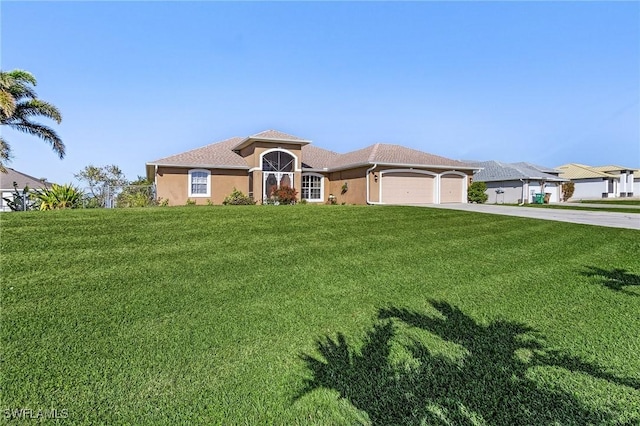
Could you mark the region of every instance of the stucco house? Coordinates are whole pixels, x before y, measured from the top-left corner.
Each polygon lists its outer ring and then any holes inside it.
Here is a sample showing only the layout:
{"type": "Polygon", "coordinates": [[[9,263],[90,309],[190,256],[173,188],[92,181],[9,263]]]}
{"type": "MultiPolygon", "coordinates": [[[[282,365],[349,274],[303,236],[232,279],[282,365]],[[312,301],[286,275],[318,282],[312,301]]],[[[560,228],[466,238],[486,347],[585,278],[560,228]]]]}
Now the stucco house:
{"type": "Polygon", "coordinates": [[[590,199],[607,198],[630,197],[634,197],[634,169],[612,165],[594,167],[581,164],[571,163],[556,167],[561,171],[560,176],[564,178],[569,179],[574,183],[575,188],[572,199],[590,199]]]}
{"type": "Polygon", "coordinates": [[[43,188],[51,188],[52,183],[47,181],[45,178],[37,178],[18,171],[11,168],[6,168],[6,173],[0,172],[0,211],[11,211],[4,199],[5,198],[13,199],[15,189],[16,187],[21,194],[25,187],[29,188],[31,192],[43,188]],[[14,183],[16,184],[14,189],[14,183]]]}
{"type": "Polygon", "coordinates": [[[168,200],[170,205],[183,205],[189,200],[202,204],[220,204],[235,188],[251,196],[259,203],[265,202],[277,186],[289,186],[298,190],[298,197],[309,202],[326,203],[332,195],[338,204],[409,204],[466,203],[467,188],[476,167],[454,160],[397,145],[377,143],[362,149],[341,154],[312,145],[310,140],[273,130],[268,130],[246,137],[235,137],[147,163],[146,168],[147,177],[155,182],[158,199],[168,200]]]}
{"type": "Polygon", "coordinates": [[[546,194],[546,199],[551,203],[560,202],[562,197],[561,183],[569,181],[558,176],[559,171],[549,168],[525,162],[513,163],[504,163],[496,161],[484,161],[471,163],[481,169],[474,174],[474,181],[486,182],[487,188],[486,193],[488,197],[487,203],[510,204],[532,203],[535,194],[541,193],[546,194]]]}

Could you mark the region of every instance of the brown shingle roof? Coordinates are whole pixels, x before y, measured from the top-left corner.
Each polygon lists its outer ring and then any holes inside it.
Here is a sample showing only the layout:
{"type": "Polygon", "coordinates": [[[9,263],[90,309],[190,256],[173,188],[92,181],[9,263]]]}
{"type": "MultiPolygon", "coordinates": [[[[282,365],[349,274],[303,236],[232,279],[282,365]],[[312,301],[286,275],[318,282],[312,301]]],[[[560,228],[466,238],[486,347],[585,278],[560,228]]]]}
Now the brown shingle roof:
{"type": "Polygon", "coordinates": [[[148,163],[148,165],[155,165],[214,168],[249,168],[244,158],[234,151],[253,140],[261,140],[292,141],[300,143],[302,150],[303,168],[314,169],[340,170],[352,167],[377,164],[396,165],[426,166],[465,169],[473,169],[473,167],[462,162],[397,145],[378,143],[362,149],[343,154],[308,145],[309,141],[281,132],[273,130],[268,130],[245,138],[235,137],[226,140],[148,163]]]}
{"type": "Polygon", "coordinates": [[[328,169],[331,165],[341,154],[321,148],[316,147],[312,145],[304,145],[302,148],[302,167],[310,169],[328,169]]]}
{"type": "Polygon", "coordinates": [[[0,189],[9,189],[13,190],[13,182],[17,182],[17,187],[20,191],[26,186],[32,189],[39,189],[44,187],[49,188],[53,184],[43,179],[34,177],[15,170],[11,168],[6,168],[7,173],[0,172],[0,189]]]}
{"type": "Polygon", "coordinates": [[[175,155],[156,160],[148,164],[155,165],[187,166],[194,167],[231,168],[249,168],[243,157],[233,151],[233,148],[245,138],[238,137],[234,137],[229,139],[175,155]]]}
{"type": "Polygon", "coordinates": [[[435,155],[398,145],[378,143],[362,149],[341,155],[331,166],[331,168],[347,168],[352,166],[366,164],[405,165],[424,166],[447,167],[452,167],[464,169],[471,169],[472,167],[462,162],[435,155]]]}
{"type": "Polygon", "coordinates": [[[309,142],[308,140],[282,132],[275,130],[268,130],[249,136],[249,138],[254,139],[280,140],[296,141],[309,142]]]}

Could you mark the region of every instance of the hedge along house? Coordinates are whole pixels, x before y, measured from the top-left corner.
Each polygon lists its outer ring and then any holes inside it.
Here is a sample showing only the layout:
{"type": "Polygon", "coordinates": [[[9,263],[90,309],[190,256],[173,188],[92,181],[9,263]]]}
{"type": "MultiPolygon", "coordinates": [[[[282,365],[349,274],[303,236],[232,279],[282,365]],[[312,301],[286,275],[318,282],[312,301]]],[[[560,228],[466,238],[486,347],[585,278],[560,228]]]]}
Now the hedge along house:
{"type": "Polygon", "coordinates": [[[298,197],[309,202],[328,202],[331,197],[338,203],[355,204],[418,204],[465,203],[467,199],[467,188],[476,167],[457,161],[397,145],[378,143],[357,151],[340,154],[311,145],[311,141],[274,130],[268,130],[245,138],[236,137],[147,163],[146,167],[147,177],[155,182],[158,199],[168,200],[170,205],[184,205],[189,199],[199,204],[220,204],[235,188],[251,196],[258,202],[265,202],[277,186],[290,186],[298,191],[298,197]]]}

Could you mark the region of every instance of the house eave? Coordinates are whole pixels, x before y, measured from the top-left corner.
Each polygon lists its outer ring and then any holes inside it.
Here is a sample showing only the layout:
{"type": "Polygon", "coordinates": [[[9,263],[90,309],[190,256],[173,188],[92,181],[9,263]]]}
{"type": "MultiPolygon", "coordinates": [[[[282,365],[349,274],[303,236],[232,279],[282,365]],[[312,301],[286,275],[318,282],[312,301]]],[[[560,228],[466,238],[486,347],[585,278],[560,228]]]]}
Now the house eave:
{"type": "Polygon", "coordinates": [[[259,142],[282,143],[291,144],[303,146],[312,143],[308,140],[298,140],[274,138],[260,138],[248,137],[244,139],[231,150],[233,151],[238,151],[250,145],[255,142],[259,142]]]}
{"type": "Polygon", "coordinates": [[[197,163],[191,164],[186,164],[164,163],[157,163],[146,163],[147,166],[169,167],[182,168],[191,168],[214,169],[224,169],[245,170],[249,170],[249,166],[222,165],[197,163]]]}
{"type": "Polygon", "coordinates": [[[420,164],[401,163],[381,162],[363,162],[361,163],[356,163],[348,165],[331,168],[327,171],[333,172],[356,168],[363,167],[369,167],[375,164],[379,166],[388,166],[402,168],[431,169],[462,171],[478,171],[482,168],[466,166],[442,165],[420,164]]]}

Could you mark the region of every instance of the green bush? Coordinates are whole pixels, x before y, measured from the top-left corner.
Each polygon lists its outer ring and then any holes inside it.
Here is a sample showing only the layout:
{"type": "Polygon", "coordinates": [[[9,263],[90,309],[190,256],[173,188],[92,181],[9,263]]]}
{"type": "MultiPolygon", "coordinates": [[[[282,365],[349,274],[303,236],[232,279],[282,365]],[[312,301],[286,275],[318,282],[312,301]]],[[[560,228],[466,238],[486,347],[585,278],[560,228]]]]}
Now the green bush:
{"type": "Polygon", "coordinates": [[[474,181],[468,188],[468,202],[473,203],[485,203],[489,197],[486,193],[487,187],[485,182],[474,181]]]}
{"type": "Polygon", "coordinates": [[[225,198],[222,205],[254,205],[255,201],[250,197],[246,195],[241,191],[237,190],[234,186],[232,193],[225,198]]]}
{"type": "Polygon", "coordinates": [[[40,210],[55,210],[71,208],[72,209],[80,207],[82,202],[83,194],[80,190],[70,184],[60,185],[54,184],[49,188],[43,188],[37,192],[36,196],[40,204],[40,210]]]}

